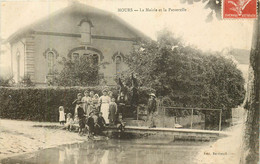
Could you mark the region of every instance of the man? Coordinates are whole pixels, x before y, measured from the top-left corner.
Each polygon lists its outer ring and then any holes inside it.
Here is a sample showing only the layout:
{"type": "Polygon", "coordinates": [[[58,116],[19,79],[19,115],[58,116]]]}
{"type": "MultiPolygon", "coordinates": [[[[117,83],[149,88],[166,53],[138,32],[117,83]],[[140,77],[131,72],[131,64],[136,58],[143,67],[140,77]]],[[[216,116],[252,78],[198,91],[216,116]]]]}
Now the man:
{"type": "Polygon", "coordinates": [[[148,101],[148,116],[149,128],[151,128],[156,127],[154,121],[154,112],[156,111],[156,107],[157,107],[155,98],[156,98],[155,94],[152,93],[149,95],[150,97],[148,101]]]}

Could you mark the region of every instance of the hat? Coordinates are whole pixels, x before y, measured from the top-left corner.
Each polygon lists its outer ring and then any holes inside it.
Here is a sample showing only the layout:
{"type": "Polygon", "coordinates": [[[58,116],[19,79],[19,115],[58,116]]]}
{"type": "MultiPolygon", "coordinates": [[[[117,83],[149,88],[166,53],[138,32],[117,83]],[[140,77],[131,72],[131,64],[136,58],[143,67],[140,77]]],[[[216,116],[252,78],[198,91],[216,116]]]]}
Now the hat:
{"type": "Polygon", "coordinates": [[[154,93],[152,93],[150,94],[148,95],[151,96],[156,97],[154,93]]]}
{"type": "Polygon", "coordinates": [[[77,96],[82,96],[82,93],[78,93],[77,96]]]}

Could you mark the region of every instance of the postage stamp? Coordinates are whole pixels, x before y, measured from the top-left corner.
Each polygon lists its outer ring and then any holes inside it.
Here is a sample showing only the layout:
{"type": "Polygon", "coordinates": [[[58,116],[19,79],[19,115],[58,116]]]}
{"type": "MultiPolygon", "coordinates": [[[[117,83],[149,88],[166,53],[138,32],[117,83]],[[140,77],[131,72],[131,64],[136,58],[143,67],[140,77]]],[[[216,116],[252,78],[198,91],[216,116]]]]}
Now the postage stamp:
{"type": "Polygon", "coordinates": [[[222,10],[223,18],[257,18],[257,0],[223,0],[223,5],[222,10]]]}

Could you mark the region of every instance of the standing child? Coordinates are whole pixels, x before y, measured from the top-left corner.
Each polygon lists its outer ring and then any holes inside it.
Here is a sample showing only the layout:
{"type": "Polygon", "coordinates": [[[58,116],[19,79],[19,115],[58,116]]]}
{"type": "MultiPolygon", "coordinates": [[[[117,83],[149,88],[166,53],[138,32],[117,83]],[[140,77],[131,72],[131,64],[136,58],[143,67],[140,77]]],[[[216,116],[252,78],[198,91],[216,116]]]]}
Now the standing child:
{"type": "Polygon", "coordinates": [[[93,106],[94,92],[92,91],[90,91],[88,102],[88,107],[87,111],[88,111],[87,115],[89,116],[91,111],[93,110],[93,106]]]}
{"type": "Polygon", "coordinates": [[[115,98],[112,98],[110,103],[109,106],[109,121],[111,125],[115,125],[116,121],[117,106],[117,104],[115,102],[115,98]]]}
{"type": "Polygon", "coordinates": [[[77,109],[77,113],[79,121],[79,135],[83,135],[85,127],[86,120],[84,111],[83,107],[83,103],[82,102],[78,102],[78,106],[79,105],[77,109]]]}
{"type": "Polygon", "coordinates": [[[78,116],[77,113],[77,109],[82,99],[82,94],[80,93],[77,94],[77,99],[76,99],[71,103],[74,105],[75,105],[74,117],[74,121],[75,121],[79,118],[76,117],[78,116]]]}
{"type": "Polygon", "coordinates": [[[82,99],[84,112],[85,112],[88,116],[90,111],[87,110],[90,108],[88,108],[90,100],[89,94],[87,89],[84,93],[84,97],[82,99]]]}
{"type": "Polygon", "coordinates": [[[92,100],[92,110],[96,110],[100,111],[99,106],[99,95],[97,94],[95,94],[92,100]]]}
{"type": "Polygon", "coordinates": [[[61,125],[64,125],[65,121],[65,117],[64,108],[65,107],[61,106],[59,108],[59,121],[61,125]]]}

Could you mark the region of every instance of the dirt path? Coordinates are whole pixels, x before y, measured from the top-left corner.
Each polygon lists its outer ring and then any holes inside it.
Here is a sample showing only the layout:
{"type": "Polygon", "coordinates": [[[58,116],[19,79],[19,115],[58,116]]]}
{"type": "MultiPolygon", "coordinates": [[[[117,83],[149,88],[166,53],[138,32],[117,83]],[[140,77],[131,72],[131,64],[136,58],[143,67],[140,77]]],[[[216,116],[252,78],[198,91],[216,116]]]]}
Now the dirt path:
{"type": "Polygon", "coordinates": [[[243,124],[239,124],[228,129],[232,135],[228,137],[217,140],[217,141],[210,145],[201,149],[198,154],[196,158],[197,164],[238,164],[240,159],[242,141],[243,129],[243,124]]]}
{"type": "Polygon", "coordinates": [[[56,129],[42,128],[32,127],[35,125],[60,125],[56,123],[43,123],[27,121],[23,121],[9,120],[1,119],[0,122],[0,159],[11,156],[34,151],[40,150],[46,148],[53,147],[64,144],[71,143],[86,141],[86,137],[81,137],[76,133],[69,132],[64,130],[56,129]]]}

